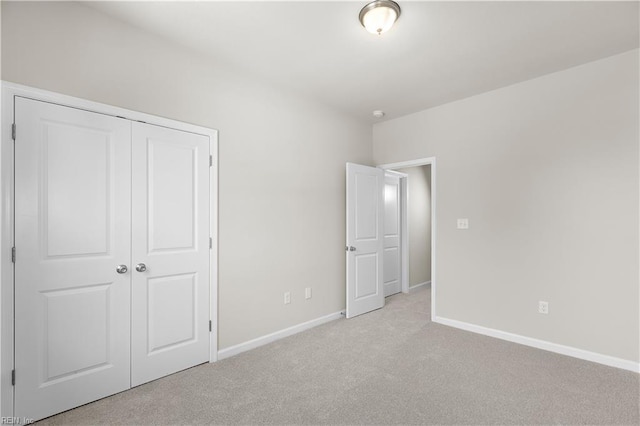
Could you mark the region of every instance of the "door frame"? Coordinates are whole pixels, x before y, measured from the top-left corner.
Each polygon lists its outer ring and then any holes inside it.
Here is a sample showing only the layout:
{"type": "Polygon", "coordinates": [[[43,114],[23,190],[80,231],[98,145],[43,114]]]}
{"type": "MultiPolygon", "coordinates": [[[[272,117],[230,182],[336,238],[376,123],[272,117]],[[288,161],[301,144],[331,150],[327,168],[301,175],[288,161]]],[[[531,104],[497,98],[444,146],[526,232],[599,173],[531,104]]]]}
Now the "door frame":
{"type": "Polygon", "coordinates": [[[385,169],[385,175],[390,174],[399,178],[400,186],[399,192],[400,214],[400,260],[401,264],[400,269],[401,293],[409,293],[409,268],[408,219],[408,175],[405,173],[399,172],[395,170],[385,169]]]}
{"type": "Polygon", "coordinates": [[[218,131],[213,129],[113,106],[13,83],[2,81],[0,111],[1,119],[0,132],[0,307],[0,417],[14,417],[14,395],[12,381],[12,371],[14,367],[14,271],[12,259],[12,248],[14,244],[14,149],[12,134],[12,125],[14,121],[14,98],[17,96],[106,115],[119,117],[206,136],[209,138],[212,163],[210,174],[210,232],[213,242],[210,252],[210,285],[209,318],[212,322],[209,347],[209,362],[217,362],[218,331],[218,157],[218,131]]]}
{"type": "MultiPolygon", "coordinates": [[[[376,166],[386,171],[418,166],[431,165],[431,320],[435,322],[436,314],[436,295],[437,297],[436,274],[436,211],[436,157],[429,157],[419,159],[400,162],[383,164],[376,166]]],[[[409,256],[408,245],[408,226],[402,226],[403,237],[403,252],[406,248],[406,264],[403,258],[403,276],[408,276],[409,263],[408,260],[409,256]]],[[[404,199],[403,202],[405,206],[408,198],[407,179],[403,179],[405,182],[405,187],[402,193],[404,199]]],[[[409,291],[409,284],[407,278],[406,289],[404,279],[402,288],[404,293],[409,291]]],[[[409,220],[405,220],[406,225],[409,220]]]]}

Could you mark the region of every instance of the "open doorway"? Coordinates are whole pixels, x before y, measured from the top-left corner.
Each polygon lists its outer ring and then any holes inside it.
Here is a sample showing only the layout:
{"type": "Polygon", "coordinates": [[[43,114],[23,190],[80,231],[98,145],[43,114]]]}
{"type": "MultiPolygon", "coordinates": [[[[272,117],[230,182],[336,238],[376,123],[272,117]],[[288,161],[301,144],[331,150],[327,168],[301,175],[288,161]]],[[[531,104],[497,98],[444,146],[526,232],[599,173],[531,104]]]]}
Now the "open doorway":
{"type": "MultiPolygon", "coordinates": [[[[422,183],[418,187],[429,189],[428,196],[414,197],[423,200],[422,205],[428,204],[430,208],[418,213],[417,217],[427,216],[421,228],[429,230],[430,242],[423,236],[423,241],[417,240],[417,244],[426,245],[425,251],[420,258],[421,250],[417,250],[416,267],[425,271],[425,263],[427,273],[414,274],[414,288],[425,287],[431,282],[431,319],[436,317],[436,258],[435,254],[436,240],[435,226],[436,206],[436,167],[435,158],[396,163],[373,167],[351,163],[346,163],[346,317],[351,318],[385,306],[385,294],[392,284],[396,292],[400,281],[402,292],[409,293],[410,275],[409,220],[399,220],[400,207],[404,204],[404,217],[409,210],[406,206],[408,199],[408,174],[395,171],[430,165],[429,169],[417,169],[417,175],[423,175],[422,183]],[[386,190],[393,194],[394,203],[386,205],[386,190]],[[385,222],[392,225],[385,232],[385,222]],[[385,259],[385,251],[392,255],[385,259]],[[391,221],[392,216],[398,219],[391,221]]],[[[421,181],[416,177],[415,182],[421,181]]]]}
{"type": "Polygon", "coordinates": [[[402,209],[400,215],[401,219],[404,223],[398,228],[402,231],[400,237],[402,250],[400,263],[401,267],[400,274],[403,278],[402,291],[406,293],[422,287],[431,286],[431,318],[435,317],[435,216],[435,158],[424,159],[378,166],[388,172],[392,171],[401,177],[400,205],[402,209]]]}

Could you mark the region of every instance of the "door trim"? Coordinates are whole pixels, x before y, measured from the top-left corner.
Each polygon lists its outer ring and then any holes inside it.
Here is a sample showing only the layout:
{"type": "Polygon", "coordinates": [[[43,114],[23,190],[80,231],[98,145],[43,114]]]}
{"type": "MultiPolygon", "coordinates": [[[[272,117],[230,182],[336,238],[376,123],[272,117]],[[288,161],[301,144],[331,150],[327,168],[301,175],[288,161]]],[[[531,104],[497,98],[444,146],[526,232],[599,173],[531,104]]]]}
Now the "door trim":
{"type": "MultiPolygon", "coordinates": [[[[436,193],[436,157],[428,157],[419,159],[401,162],[378,165],[377,167],[385,170],[392,170],[417,166],[431,165],[431,266],[431,320],[435,322],[436,315],[437,277],[436,270],[437,266],[436,259],[436,236],[437,232],[436,225],[436,193]]],[[[406,247],[406,255],[407,263],[403,262],[403,272],[405,272],[404,268],[406,268],[406,274],[408,278],[408,243],[406,246],[404,241],[409,239],[404,237],[403,244],[403,251],[406,247]]],[[[408,193],[405,186],[403,192],[403,196],[405,204],[408,197],[408,193]]],[[[408,227],[403,227],[404,236],[408,235],[408,227]]],[[[405,284],[403,281],[403,292],[405,292],[405,284]]],[[[407,292],[409,291],[408,282],[407,280],[407,292]]]]}
{"type": "Polygon", "coordinates": [[[11,379],[14,361],[14,270],[11,255],[14,239],[14,146],[12,138],[12,125],[14,121],[14,98],[17,96],[106,115],[114,116],[197,134],[209,137],[212,162],[210,173],[210,237],[214,240],[210,252],[210,319],[213,325],[210,335],[210,347],[209,362],[217,362],[218,320],[218,135],[217,130],[87,100],[13,83],[1,81],[2,91],[0,109],[1,120],[0,131],[0,197],[1,201],[0,214],[0,417],[14,417],[14,394],[11,379]]]}

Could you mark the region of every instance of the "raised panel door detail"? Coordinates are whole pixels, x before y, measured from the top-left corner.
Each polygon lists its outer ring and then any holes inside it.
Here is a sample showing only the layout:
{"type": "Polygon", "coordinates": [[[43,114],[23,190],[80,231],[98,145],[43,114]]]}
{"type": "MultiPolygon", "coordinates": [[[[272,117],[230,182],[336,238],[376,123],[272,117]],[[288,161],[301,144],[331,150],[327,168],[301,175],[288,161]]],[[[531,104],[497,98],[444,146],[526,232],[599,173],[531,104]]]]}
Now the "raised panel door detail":
{"type": "Polygon", "coordinates": [[[399,271],[399,250],[397,246],[396,247],[384,248],[384,266],[383,268],[384,284],[391,283],[398,281],[399,271]]]}
{"type": "Polygon", "coordinates": [[[42,202],[43,210],[47,213],[42,216],[44,222],[42,240],[46,247],[44,251],[47,257],[62,256],[106,255],[109,251],[110,217],[110,136],[105,130],[88,128],[70,123],[58,123],[43,121],[41,125],[42,129],[42,152],[44,157],[42,175],[43,198],[42,202]],[[82,205],[81,209],[76,207],[82,205]]]}
{"type": "Polygon", "coordinates": [[[197,165],[196,161],[197,147],[182,145],[174,142],[148,138],[148,153],[149,217],[148,224],[149,252],[168,250],[173,251],[194,249],[196,244],[197,222],[197,165]]]}
{"type": "Polygon", "coordinates": [[[399,230],[399,211],[398,186],[394,184],[385,184],[385,204],[384,227],[385,237],[390,236],[398,236],[399,230]]]}
{"type": "Polygon", "coordinates": [[[198,309],[196,301],[198,297],[196,284],[197,274],[191,273],[173,276],[152,278],[148,280],[148,313],[149,335],[149,354],[193,341],[196,337],[196,332],[198,313],[198,309]]]}
{"type": "Polygon", "coordinates": [[[356,287],[355,298],[356,300],[378,294],[378,288],[377,284],[378,280],[378,256],[376,252],[371,254],[363,255],[359,255],[355,257],[356,273],[356,287]]]}
{"type": "Polygon", "coordinates": [[[44,371],[43,384],[54,380],[67,379],[73,375],[86,373],[88,370],[108,366],[109,362],[110,330],[110,295],[109,290],[110,284],[102,284],[42,293],[46,313],[45,320],[45,333],[43,343],[46,349],[42,352],[46,357],[43,361],[44,371]]]}
{"type": "Polygon", "coordinates": [[[355,237],[356,241],[365,240],[372,240],[378,238],[378,215],[377,203],[379,202],[377,194],[377,180],[376,176],[357,173],[355,177],[356,193],[356,219],[355,223],[356,231],[355,237]]]}

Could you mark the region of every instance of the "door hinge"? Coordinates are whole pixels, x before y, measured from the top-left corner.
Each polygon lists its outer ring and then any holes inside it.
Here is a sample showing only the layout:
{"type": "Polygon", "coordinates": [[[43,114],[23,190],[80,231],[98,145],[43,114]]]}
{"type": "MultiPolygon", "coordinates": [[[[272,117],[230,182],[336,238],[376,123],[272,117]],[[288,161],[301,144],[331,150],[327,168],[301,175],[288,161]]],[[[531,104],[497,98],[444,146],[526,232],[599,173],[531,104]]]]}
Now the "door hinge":
{"type": "Polygon", "coordinates": [[[213,165],[213,158],[211,154],[209,157],[209,162],[211,168],[213,165]]]}
{"type": "Polygon", "coordinates": [[[212,239],[210,236],[209,241],[209,248],[212,249],[212,239]]]}
{"type": "Polygon", "coordinates": [[[12,370],[11,375],[11,382],[12,386],[15,386],[15,370],[16,369],[12,370]]]}
{"type": "Polygon", "coordinates": [[[12,138],[15,142],[16,138],[16,125],[14,122],[12,125],[12,138]]]}
{"type": "Polygon", "coordinates": [[[212,320],[210,320],[209,323],[209,331],[212,332],[212,320]]]}
{"type": "Polygon", "coordinates": [[[12,247],[11,253],[11,257],[12,263],[15,263],[16,259],[16,247],[12,247]]]}

